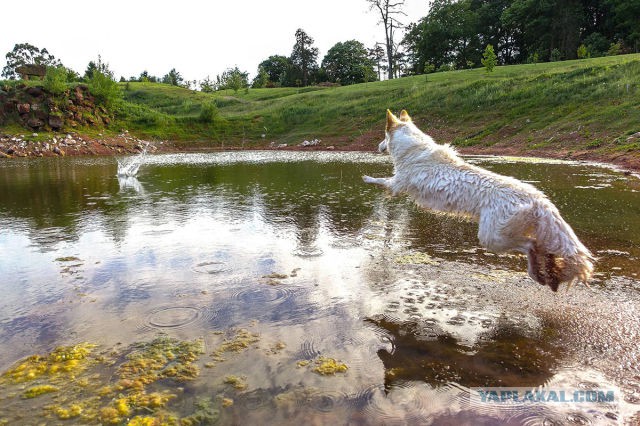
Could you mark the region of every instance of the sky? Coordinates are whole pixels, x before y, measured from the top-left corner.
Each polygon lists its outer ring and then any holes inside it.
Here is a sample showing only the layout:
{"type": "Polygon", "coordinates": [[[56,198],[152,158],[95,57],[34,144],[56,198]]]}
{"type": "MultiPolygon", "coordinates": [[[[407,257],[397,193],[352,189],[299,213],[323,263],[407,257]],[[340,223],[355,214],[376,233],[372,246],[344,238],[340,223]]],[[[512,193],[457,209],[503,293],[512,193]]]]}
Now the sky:
{"type": "MultiPolygon", "coordinates": [[[[294,43],[294,35],[297,28],[303,28],[315,41],[314,45],[319,48],[318,63],[335,43],[355,39],[370,47],[384,40],[384,31],[377,12],[369,11],[367,0],[324,0],[315,2],[288,0],[253,0],[207,1],[185,0],[173,2],[106,0],[95,2],[75,0],[29,0],[29,7],[25,9],[23,2],[13,1],[3,3],[0,30],[0,69],[6,65],[5,55],[18,43],[29,43],[41,49],[45,48],[66,66],[82,74],[90,61],[101,55],[103,62],[108,63],[116,78],[138,76],[143,70],[160,77],[174,68],[187,80],[201,80],[208,76],[213,78],[228,68],[236,66],[254,76],[260,62],[274,54],[289,56],[294,43]]],[[[415,22],[427,14],[429,0],[405,0],[403,23],[415,22]]]]}

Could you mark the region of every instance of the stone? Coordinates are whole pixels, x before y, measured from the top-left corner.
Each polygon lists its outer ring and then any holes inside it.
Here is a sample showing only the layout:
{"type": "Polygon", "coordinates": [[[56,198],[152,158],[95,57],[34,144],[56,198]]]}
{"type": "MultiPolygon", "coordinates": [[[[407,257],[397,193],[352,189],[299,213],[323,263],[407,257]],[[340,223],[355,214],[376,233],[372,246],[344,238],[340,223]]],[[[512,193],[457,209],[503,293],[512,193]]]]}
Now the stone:
{"type": "Polygon", "coordinates": [[[35,117],[33,117],[28,119],[26,125],[34,129],[37,129],[43,126],[44,124],[45,123],[41,120],[35,117]]]}
{"type": "Polygon", "coordinates": [[[55,130],[58,130],[62,128],[64,124],[64,121],[62,117],[57,115],[50,115],[48,119],[48,123],[51,128],[55,130]]]}
{"type": "Polygon", "coordinates": [[[37,86],[33,87],[29,87],[26,91],[30,96],[35,97],[40,97],[45,95],[44,91],[42,87],[38,87],[37,86]]]}
{"type": "Polygon", "coordinates": [[[30,104],[26,103],[21,103],[17,104],[17,109],[19,114],[23,114],[28,113],[30,112],[31,108],[30,104]]]}
{"type": "Polygon", "coordinates": [[[56,145],[53,149],[53,152],[58,155],[61,156],[65,156],[65,152],[57,146],[56,145]]]}

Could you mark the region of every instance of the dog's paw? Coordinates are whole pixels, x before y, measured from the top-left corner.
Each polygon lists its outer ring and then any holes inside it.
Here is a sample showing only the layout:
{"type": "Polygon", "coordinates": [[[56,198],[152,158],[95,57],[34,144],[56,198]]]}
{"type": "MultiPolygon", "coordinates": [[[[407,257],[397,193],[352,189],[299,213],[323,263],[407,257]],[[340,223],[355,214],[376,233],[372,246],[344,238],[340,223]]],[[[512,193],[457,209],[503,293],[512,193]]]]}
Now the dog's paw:
{"type": "Polygon", "coordinates": [[[361,177],[365,183],[375,183],[376,179],[367,175],[365,175],[361,177]]]}

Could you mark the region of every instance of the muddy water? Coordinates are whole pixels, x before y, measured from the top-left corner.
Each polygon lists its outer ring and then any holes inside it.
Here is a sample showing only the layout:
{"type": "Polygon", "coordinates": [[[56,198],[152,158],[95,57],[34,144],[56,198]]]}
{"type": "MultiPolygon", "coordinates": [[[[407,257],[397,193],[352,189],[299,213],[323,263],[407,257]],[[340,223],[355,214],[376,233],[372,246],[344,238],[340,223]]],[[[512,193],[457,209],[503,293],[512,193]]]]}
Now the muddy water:
{"type": "Polygon", "coordinates": [[[475,224],[418,210],[408,199],[390,197],[361,181],[360,175],[385,176],[392,170],[387,157],[369,154],[252,152],[227,154],[166,155],[149,157],[136,178],[117,178],[115,159],[44,159],[0,162],[0,371],[8,370],[27,355],[51,353],[58,346],[96,343],[95,365],[57,384],[57,390],[27,399],[24,389],[47,382],[43,376],[30,383],[0,380],[0,424],[76,424],[106,422],[104,407],[117,407],[118,394],[94,389],[115,384],[131,354],[158,336],[203,344],[195,362],[197,373],[183,381],[161,373],[144,392],[169,392],[173,397],[161,407],[141,408],[132,403],[113,420],[117,425],[143,415],[170,422],[196,414],[206,405],[210,415],[199,417],[200,424],[632,424],[640,420],[640,178],[593,165],[503,158],[469,158],[476,164],[530,182],[544,190],[598,259],[597,274],[590,288],[579,286],[556,294],[532,282],[525,274],[526,259],[515,255],[495,255],[478,247],[475,224]],[[478,387],[614,392],[614,401],[501,404],[478,400],[478,387]],[[79,407],[68,421],[52,407],[75,404],[79,407]],[[317,373],[316,367],[346,365],[328,376],[317,373]],[[93,385],[82,387],[84,374],[93,385]]]}

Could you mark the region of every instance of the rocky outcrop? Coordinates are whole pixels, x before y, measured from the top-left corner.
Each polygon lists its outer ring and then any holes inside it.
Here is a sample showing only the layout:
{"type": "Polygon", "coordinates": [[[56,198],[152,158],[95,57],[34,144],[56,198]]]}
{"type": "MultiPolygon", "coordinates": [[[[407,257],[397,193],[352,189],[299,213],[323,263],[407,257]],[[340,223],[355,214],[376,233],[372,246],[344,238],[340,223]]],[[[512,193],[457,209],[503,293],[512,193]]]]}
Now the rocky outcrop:
{"type": "Polygon", "coordinates": [[[109,112],[101,106],[95,104],[95,100],[89,91],[88,86],[80,84],[60,95],[53,95],[40,86],[27,86],[23,84],[12,86],[6,84],[0,86],[0,126],[15,122],[32,131],[62,131],[85,126],[92,126],[103,127],[111,123],[112,118],[109,112]]]}

